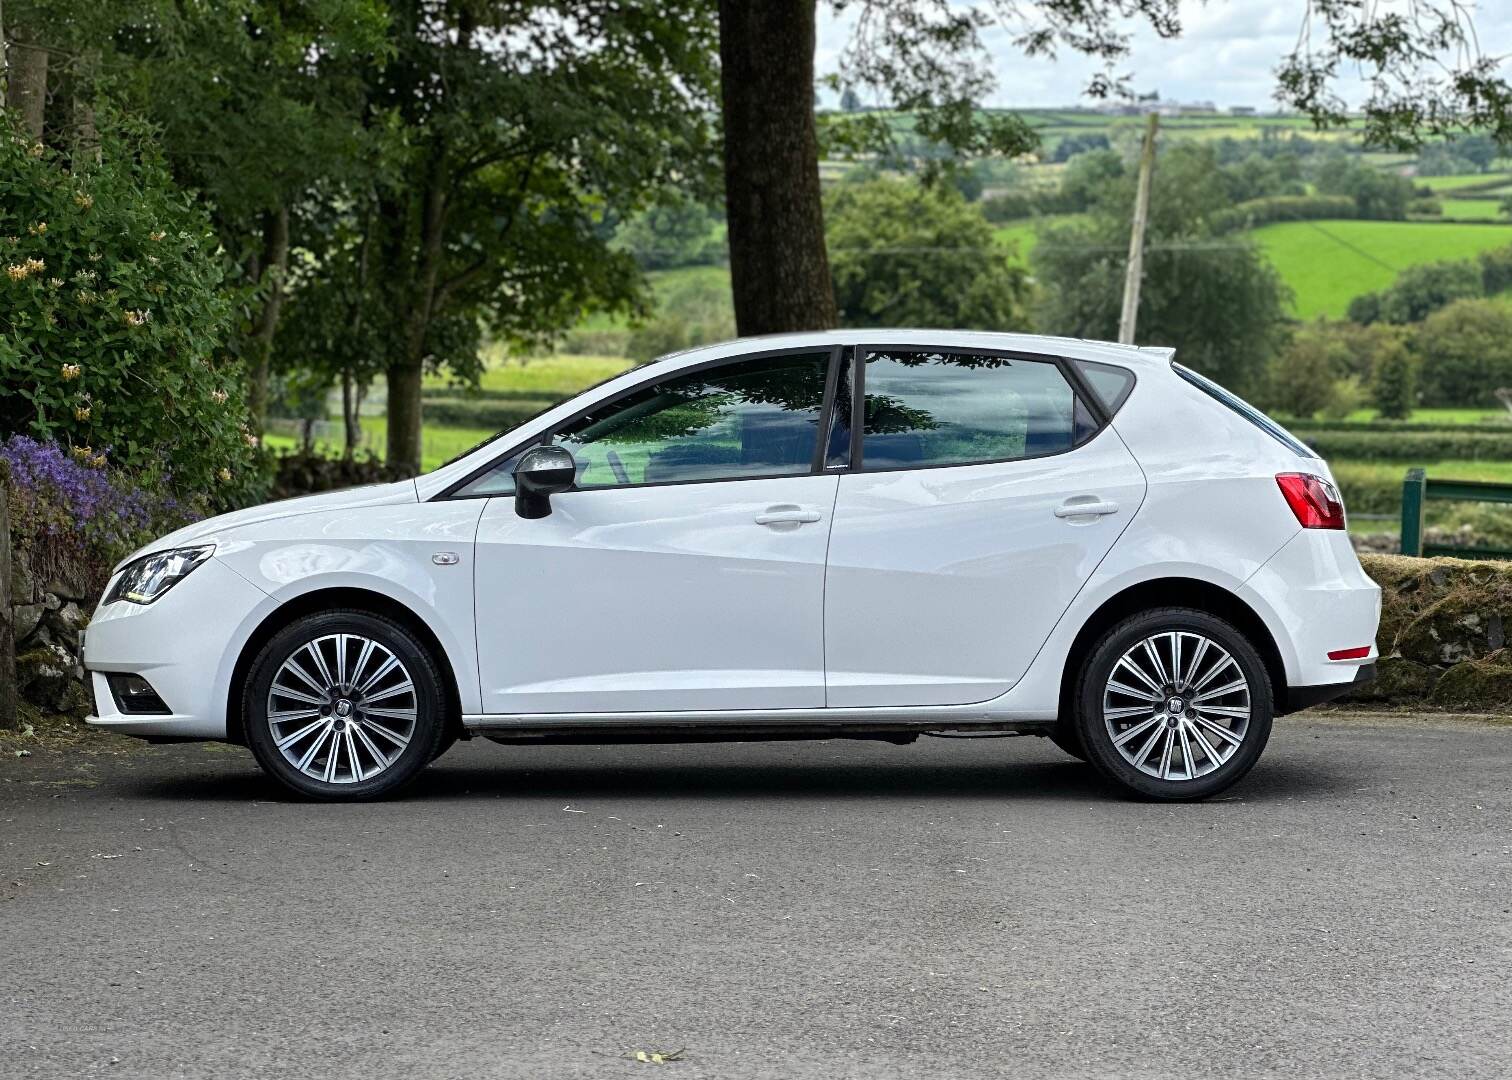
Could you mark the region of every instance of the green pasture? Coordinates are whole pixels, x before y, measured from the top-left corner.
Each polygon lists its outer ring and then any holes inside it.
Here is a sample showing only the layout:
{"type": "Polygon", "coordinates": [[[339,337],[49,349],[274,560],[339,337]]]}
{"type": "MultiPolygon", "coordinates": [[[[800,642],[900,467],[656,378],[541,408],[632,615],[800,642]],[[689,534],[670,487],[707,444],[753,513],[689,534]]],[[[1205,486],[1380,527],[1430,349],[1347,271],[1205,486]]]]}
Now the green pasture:
{"type": "Polygon", "coordinates": [[[1333,220],[1277,223],[1258,228],[1252,234],[1295,294],[1294,311],[1300,318],[1343,317],[1351,298],[1389,286],[1401,270],[1418,263],[1474,257],[1480,251],[1512,243],[1512,227],[1496,224],[1333,220]]]}

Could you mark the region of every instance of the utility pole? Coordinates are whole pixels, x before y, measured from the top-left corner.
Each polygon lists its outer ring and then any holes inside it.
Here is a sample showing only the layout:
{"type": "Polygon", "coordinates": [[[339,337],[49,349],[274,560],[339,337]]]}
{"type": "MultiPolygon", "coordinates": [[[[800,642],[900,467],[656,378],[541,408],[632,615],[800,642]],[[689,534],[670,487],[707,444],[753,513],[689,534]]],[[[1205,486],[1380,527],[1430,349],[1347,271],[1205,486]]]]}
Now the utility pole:
{"type": "Polygon", "coordinates": [[[1118,339],[1120,343],[1134,344],[1142,274],[1142,265],[1151,183],[1155,160],[1155,151],[1159,114],[1152,111],[1148,116],[1148,124],[1141,153],[1136,200],[1134,210],[1118,339]]]}

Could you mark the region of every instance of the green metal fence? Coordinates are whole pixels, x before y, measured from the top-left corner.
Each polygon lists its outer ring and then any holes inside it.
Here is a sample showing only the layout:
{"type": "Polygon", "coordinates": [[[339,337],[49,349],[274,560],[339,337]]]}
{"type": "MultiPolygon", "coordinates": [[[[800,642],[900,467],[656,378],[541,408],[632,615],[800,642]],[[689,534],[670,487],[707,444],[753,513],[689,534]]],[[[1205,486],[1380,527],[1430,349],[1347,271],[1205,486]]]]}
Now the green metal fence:
{"type": "Polygon", "coordinates": [[[1512,549],[1485,547],[1459,547],[1448,545],[1427,544],[1423,543],[1425,510],[1428,500],[1467,501],[1512,504],[1512,484],[1473,481],[1428,479],[1423,468],[1414,468],[1407,471],[1403,486],[1401,532],[1401,552],[1406,555],[1447,555],[1465,558],[1512,559],[1512,549]]]}

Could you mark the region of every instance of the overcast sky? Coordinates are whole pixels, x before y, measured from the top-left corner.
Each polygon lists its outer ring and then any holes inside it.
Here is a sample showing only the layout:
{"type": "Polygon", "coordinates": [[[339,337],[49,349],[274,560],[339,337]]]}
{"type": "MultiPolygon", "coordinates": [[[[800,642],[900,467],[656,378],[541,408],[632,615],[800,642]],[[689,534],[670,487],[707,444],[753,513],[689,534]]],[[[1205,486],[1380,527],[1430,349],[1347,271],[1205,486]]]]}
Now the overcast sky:
{"type": "MultiPolygon", "coordinates": [[[[1133,75],[1132,86],[1139,92],[1158,90],[1163,100],[1212,101],[1220,106],[1239,105],[1273,108],[1274,69],[1296,42],[1306,0],[1212,0],[1207,4],[1183,3],[1183,33],[1177,40],[1163,40],[1148,30],[1136,34],[1131,56],[1117,69],[1133,75]]],[[[1057,60],[1028,60],[1013,46],[1011,32],[997,28],[984,36],[994,56],[999,89],[989,104],[1026,107],[1090,104],[1081,92],[1098,65],[1064,50],[1057,60]]],[[[1492,55],[1512,54],[1512,0],[1480,0],[1473,16],[1483,52],[1492,55]]],[[[838,20],[821,4],[817,63],[820,74],[832,72],[847,39],[849,19],[838,20]]],[[[1347,85],[1342,90],[1356,104],[1364,95],[1347,85]]]]}

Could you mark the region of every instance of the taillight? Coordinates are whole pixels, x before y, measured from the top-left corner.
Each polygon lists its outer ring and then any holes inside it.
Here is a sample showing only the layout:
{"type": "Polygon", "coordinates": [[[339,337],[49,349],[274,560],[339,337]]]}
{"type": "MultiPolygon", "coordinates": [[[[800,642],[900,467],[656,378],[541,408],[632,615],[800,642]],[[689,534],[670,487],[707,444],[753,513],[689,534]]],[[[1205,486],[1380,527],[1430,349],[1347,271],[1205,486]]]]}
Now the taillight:
{"type": "Polygon", "coordinates": [[[1346,526],[1344,508],[1337,489],[1327,480],[1312,474],[1289,473],[1277,475],[1276,480],[1290,508],[1303,528],[1343,530],[1346,526]]]}

